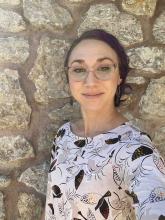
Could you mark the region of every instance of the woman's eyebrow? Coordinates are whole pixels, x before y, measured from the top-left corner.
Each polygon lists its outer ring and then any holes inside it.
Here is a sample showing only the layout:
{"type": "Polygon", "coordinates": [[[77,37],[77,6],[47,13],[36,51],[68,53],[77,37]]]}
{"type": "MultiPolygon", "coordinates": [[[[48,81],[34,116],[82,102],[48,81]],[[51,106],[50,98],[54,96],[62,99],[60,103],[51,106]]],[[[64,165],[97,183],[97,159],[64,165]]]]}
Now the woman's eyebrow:
{"type": "Polygon", "coordinates": [[[82,59],[75,59],[77,60],[73,60],[71,63],[71,64],[75,62],[82,63],[86,62],[82,59]]]}
{"type": "MultiPolygon", "coordinates": [[[[100,57],[102,58],[97,58],[99,59],[95,60],[100,62],[106,59],[111,60],[109,61],[115,62],[109,57],[100,57]]],[[[81,63],[85,63],[85,60],[81,59],[75,59],[77,60],[73,60],[71,63],[71,65],[75,62],[77,62],[81,64],[81,63]]]]}
{"type": "Polygon", "coordinates": [[[101,57],[103,58],[98,58],[97,61],[102,61],[106,59],[111,60],[109,61],[115,62],[109,57],[101,57]]]}

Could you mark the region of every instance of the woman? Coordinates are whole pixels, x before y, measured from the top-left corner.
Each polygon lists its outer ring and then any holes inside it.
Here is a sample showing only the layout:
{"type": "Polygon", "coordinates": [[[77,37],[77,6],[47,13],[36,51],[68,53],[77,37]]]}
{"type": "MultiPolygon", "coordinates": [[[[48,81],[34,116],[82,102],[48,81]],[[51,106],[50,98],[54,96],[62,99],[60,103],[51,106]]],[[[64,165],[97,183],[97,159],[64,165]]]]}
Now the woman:
{"type": "Polygon", "coordinates": [[[55,139],[53,145],[51,157],[51,162],[48,179],[48,185],[46,205],[45,220],[101,220],[105,219],[114,220],[160,220],[165,219],[165,169],[164,162],[155,148],[152,144],[149,136],[135,127],[124,117],[118,112],[116,107],[119,106],[121,96],[124,90],[125,81],[128,71],[128,58],[123,48],[116,38],[112,35],[103,30],[97,29],[85,32],[77,39],[73,43],[66,56],[65,65],[67,72],[71,94],[79,103],[81,107],[82,119],[75,122],[69,122],[64,124],[58,131],[55,139]]]}

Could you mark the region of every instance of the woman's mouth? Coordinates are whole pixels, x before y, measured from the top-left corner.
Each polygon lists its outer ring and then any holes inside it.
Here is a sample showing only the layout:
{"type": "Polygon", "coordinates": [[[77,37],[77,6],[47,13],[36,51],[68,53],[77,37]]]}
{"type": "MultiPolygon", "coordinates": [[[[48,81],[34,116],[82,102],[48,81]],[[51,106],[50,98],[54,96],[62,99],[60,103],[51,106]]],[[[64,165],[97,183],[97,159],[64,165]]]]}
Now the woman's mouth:
{"type": "Polygon", "coordinates": [[[91,99],[100,97],[100,96],[104,94],[102,93],[97,93],[93,94],[88,93],[84,94],[81,94],[85,97],[91,99]]]}

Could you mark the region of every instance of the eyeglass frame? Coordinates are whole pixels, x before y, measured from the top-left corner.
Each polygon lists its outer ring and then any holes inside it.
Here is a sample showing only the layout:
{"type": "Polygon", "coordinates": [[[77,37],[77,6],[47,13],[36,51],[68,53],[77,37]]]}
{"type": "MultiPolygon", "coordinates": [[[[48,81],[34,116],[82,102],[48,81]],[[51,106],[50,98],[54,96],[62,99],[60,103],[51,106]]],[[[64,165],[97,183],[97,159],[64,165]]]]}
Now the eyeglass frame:
{"type": "MultiPolygon", "coordinates": [[[[110,78],[106,79],[101,79],[97,76],[95,67],[93,70],[90,70],[88,66],[83,64],[85,66],[86,66],[87,73],[84,77],[83,79],[77,80],[73,79],[75,80],[73,81],[80,82],[84,81],[90,72],[93,72],[96,78],[97,79],[103,81],[105,81],[109,79],[110,78]]],[[[69,69],[73,67],[71,66],[67,66],[65,67],[64,68],[65,71],[69,76],[68,72],[69,74],[69,69]]],[[[118,66],[118,64],[114,63],[112,63],[112,65],[114,68],[114,73],[115,71],[118,66]]],[[[93,65],[96,66],[96,65],[97,64],[93,65]]]]}

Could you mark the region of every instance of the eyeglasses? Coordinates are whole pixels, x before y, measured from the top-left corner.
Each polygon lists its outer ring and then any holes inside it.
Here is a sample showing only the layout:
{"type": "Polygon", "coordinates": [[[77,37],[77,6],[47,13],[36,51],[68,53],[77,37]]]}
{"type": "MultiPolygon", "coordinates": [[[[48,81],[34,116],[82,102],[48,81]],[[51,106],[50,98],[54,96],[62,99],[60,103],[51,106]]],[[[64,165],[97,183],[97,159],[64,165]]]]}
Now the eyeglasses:
{"type": "Polygon", "coordinates": [[[89,70],[89,68],[85,65],[79,64],[68,67],[66,67],[66,69],[70,78],[75,81],[84,81],[89,73],[89,72],[93,72],[96,78],[100,80],[109,80],[111,77],[112,73],[114,73],[117,67],[117,64],[109,63],[103,64],[98,64],[92,69],[94,70],[89,70]]]}

